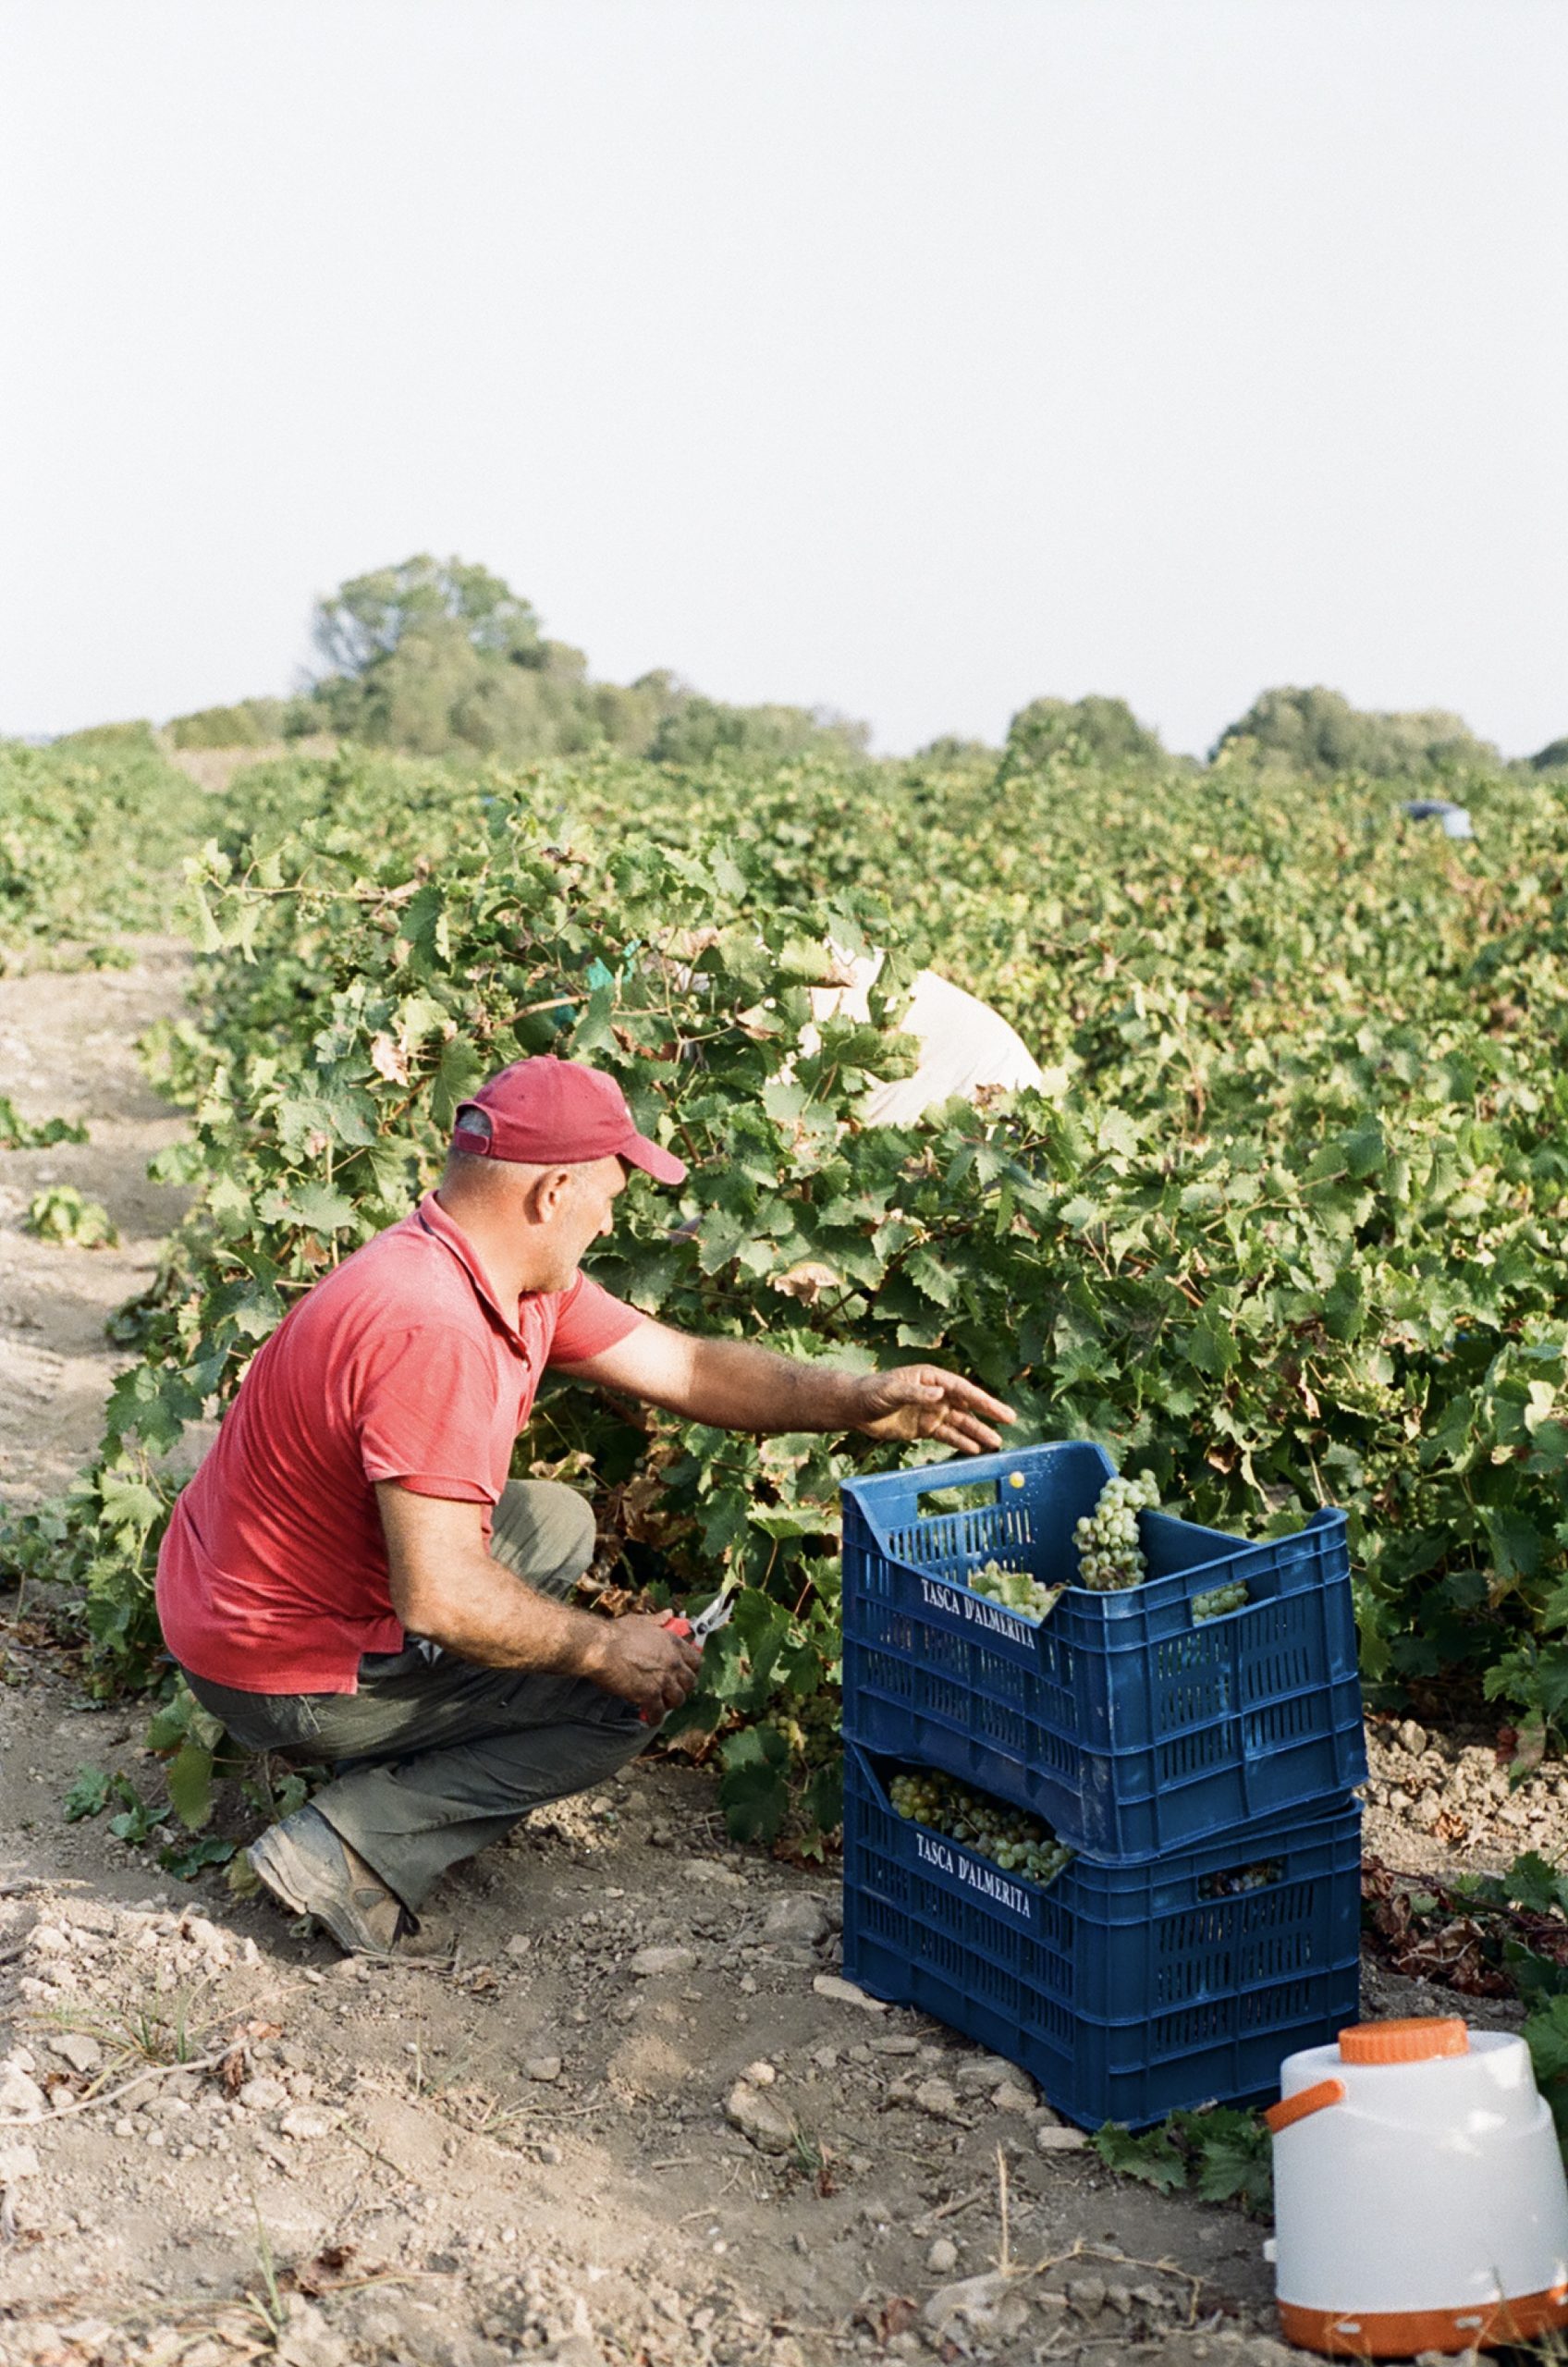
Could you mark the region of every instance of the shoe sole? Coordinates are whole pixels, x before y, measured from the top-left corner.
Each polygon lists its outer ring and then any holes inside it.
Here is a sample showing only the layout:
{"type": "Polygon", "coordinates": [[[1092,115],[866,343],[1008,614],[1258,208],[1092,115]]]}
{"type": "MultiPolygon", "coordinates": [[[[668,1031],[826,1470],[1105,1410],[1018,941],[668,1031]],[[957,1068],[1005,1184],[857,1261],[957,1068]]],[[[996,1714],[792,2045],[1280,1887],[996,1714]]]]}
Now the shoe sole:
{"type": "Polygon", "coordinates": [[[299,1857],[288,1839],[276,1826],[245,1852],[250,1864],[267,1892],[292,1915],[309,1915],[322,1925],[346,1954],[386,1956],[391,1952],[361,1924],[345,1903],[334,1899],[323,1904],[318,1895],[308,1895],[301,1865],[288,1862],[299,1857]]]}

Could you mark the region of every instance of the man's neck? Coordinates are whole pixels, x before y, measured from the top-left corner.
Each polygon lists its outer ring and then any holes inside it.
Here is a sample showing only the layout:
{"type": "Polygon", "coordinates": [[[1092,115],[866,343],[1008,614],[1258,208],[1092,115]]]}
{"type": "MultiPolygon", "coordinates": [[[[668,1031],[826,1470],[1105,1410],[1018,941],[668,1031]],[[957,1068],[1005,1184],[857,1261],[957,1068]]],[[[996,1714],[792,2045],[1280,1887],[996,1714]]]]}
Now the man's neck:
{"type": "Polygon", "coordinates": [[[517,1220],[473,1194],[444,1184],[434,1196],[446,1215],[461,1233],[478,1262],[501,1310],[512,1317],[521,1296],[544,1287],[529,1258],[526,1235],[520,1241],[517,1220]]]}

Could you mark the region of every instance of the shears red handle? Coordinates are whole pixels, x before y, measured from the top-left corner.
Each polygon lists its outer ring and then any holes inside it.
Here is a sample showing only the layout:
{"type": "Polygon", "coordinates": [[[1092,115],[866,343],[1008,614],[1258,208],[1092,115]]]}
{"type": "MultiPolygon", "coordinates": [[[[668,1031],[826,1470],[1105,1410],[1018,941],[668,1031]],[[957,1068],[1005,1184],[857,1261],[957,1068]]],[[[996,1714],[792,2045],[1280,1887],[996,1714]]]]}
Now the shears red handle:
{"type": "MultiPolygon", "coordinates": [[[[660,1624],[677,1638],[695,1643],[700,1650],[711,1635],[729,1622],[739,1582],[730,1578],[703,1612],[694,1619],[688,1619],[683,1613],[672,1613],[660,1624]]],[[[644,1723],[654,1723],[652,1713],[645,1710],[642,1714],[644,1723]]]]}

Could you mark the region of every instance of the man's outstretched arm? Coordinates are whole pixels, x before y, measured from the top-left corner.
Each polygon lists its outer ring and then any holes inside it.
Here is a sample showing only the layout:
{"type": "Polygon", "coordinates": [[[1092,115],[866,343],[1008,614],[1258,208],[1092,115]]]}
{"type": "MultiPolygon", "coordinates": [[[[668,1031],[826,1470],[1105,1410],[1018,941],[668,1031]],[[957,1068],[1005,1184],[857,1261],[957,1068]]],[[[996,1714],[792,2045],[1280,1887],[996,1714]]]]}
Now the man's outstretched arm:
{"type": "Polygon", "coordinates": [[[934,1439],[970,1453],[995,1450],[1003,1442],[993,1424],[1014,1421],[1012,1411],[976,1385],[934,1364],[918,1364],[874,1373],[850,1373],[821,1363],[795,1360],[753,1343],[693,1336],[650,1319],[603,1354],[560,1369],[714,1427],[759,1432],[854,1431],[877,1439],[934,1439]]]}
{"type": "Polygon", "coordinates": [[[694,1685],[702,1656],[653,1617],[631,1615],[612,1622],[574,1609],[529,1586],[489,1555],[484,1541],[481,1507],[475,1503],[422,1496],[393,1480],[375,1485],[387,1551],[393,1607],[404,1628],[482,1666],[579,1675],[660,1719],[686,1699],[694,1685]]]}

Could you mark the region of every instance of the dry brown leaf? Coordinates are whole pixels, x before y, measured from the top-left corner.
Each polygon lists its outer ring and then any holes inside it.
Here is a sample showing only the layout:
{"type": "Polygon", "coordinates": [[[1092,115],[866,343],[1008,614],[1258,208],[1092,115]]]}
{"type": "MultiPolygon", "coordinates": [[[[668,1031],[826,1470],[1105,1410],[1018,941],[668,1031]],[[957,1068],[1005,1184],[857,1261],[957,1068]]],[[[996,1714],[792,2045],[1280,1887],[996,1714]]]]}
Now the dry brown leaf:
{"type": "Polygon", "coordinates": [[[382,1033],[374,1036],[370,1049],[373,1069],[386,1081],[405,1085],[410,1082],[410,1072],[405,1052],[389,1034],[382,1033]]]}
{"type": "Polygon", "coordinates": [[[808,1260],[800,1262],[783,1274],[772,1278],[771,1286],[776,1292],[794,1298],[805,1305],[815,1306],[826,1291],[842,1288],[842,1278],[827,1264],[808,1260]]]}

